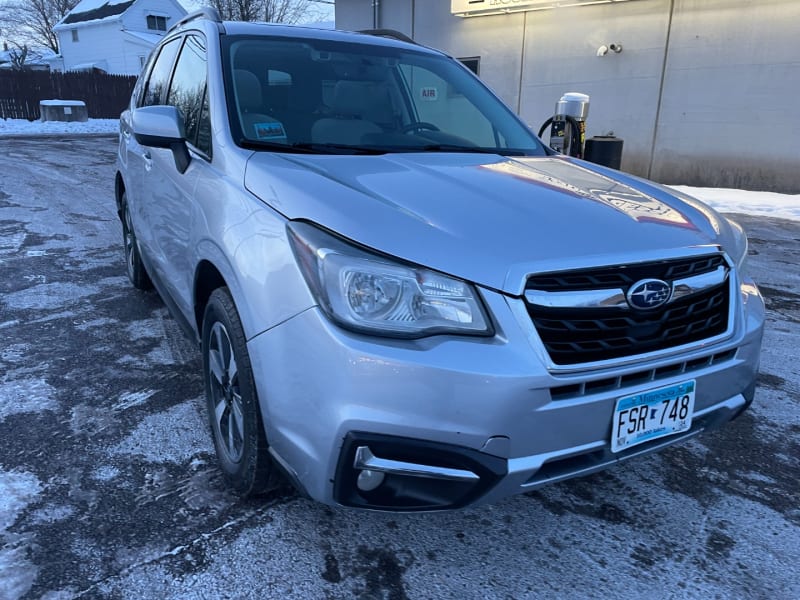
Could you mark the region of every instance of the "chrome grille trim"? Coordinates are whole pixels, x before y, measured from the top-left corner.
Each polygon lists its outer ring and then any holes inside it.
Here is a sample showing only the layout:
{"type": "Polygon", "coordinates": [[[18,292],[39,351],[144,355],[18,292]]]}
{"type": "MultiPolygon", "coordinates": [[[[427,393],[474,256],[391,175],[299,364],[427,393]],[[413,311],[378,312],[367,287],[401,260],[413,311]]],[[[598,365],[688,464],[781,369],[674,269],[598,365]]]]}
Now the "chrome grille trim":
{"type": "Polygon", "coordinates": [[[675,300],[702,292],[706,289],[720,285],[724,282],[728,275],[728,270],[724,267],[720,266],[714,271],[680,280],[673,281],[673,293],[668,303],[674,302],[675,300]]]}
{"type": "Polygon", "coordinates": [[[535,333],[532,337],[545,353],[548,370],[564,372],[600,368],[612,361],[619,365],[682,352],[700,344],[706,346],[731,337],[737,297],[737,281],[731,260],[723,253],[718,251],[710,254],[680,256],[641,263],[618,263],[594,268],[544,273],[530,276],[523,294],[522,303],[535,333]],[[653,310],[634,309],[619,303],[616,287],[609,291],[608,281],[616,279],[623,293],[651,274],[672,285],[678,283],[678,293],[673,301],[653,310]],[[554,307],[535,304],[530,298],[548,298],[552,293],[561,294],[554,307]],[[568,306],[558,306],[560,300],[568,306]],[[571,297],[572,303],[562,300],[571,297]]]}
{"type": "MultiPolygon", "coordinates": [[[[535,289],[530,289],[525,292],[525,298],[530,304],[550,308],[630,308],[626,300],[625,290],[619,289],[580,290],[561,292],[554,292],[535,289]]],[[[673,292],[667,304],[671,303],[681,298],[699,293],[709,288],[721,285],[728,275],[728,271],[723,265],[711,272],[673,281],[673,292]]]]}

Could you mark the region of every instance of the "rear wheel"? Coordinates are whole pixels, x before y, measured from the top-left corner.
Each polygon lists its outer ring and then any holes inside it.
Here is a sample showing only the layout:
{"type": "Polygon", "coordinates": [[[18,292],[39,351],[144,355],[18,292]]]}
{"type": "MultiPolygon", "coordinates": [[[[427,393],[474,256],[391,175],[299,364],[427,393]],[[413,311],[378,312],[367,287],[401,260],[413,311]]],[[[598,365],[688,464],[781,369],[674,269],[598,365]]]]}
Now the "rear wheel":
{"type": "Polygon", "coordinates": [[[130,280],[134,287],[141,290],[148,290],[153,287],[152,283],[142,262],[137,239],[133,227],[127,201],[126,193],[124,191],[121,198],[122,216],[122,223],[124,247],[127,273],[130,280]]]}
{"type": "Polygon", "coordinates": [[[242,496],[250,496],[265,492],[272,487],[275,471],[267,451],[267,445],[256,390],[242,326],[232,298],[227,288],[219,288],[211,294],[204,315],[202,337],[202,346],[208,415],[216,451],[221,469],[228,484],[242,496]]]}

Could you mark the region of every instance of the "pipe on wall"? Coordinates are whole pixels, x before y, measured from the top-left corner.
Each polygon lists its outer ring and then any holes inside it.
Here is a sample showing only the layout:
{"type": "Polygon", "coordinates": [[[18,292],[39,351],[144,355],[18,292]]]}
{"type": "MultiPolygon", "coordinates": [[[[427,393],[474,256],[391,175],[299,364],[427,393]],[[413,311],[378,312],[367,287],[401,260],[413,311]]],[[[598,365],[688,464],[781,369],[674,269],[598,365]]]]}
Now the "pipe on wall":
{"type": "Polygon", "coordinates": [[[658,93],[658,101],[657,105],[652,139],[651,148],[646,177],[649,179],[652,177],[653,163],[655,156],[655,151],[659,129],[659,122],[661,118],[661,113],[664,91],[665,80],[668,66],[673,19],[675,8],[675,0],[670,0],[669,12],[666,35],[664,54],[658,93]]]}

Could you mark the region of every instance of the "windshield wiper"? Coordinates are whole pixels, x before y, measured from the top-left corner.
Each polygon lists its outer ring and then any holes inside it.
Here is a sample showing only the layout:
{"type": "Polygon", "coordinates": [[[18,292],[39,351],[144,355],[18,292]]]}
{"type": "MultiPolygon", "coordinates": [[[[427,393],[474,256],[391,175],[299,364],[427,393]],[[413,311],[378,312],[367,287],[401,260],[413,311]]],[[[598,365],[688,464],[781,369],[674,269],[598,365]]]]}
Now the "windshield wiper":
{"type": "Polygon", "coordinates": [[[303,148],[275,142],[269,142],[261,140],[255,140],[247,138],[240,138],[238,141],[238,145],[243,148],[259,150],[269,150],[277,152],[282,152],[308,154],[323,154],[324,152],[314,150],[310,148],[303,148]]]}
{"type": "Polygon", "coordinates": [[[467,153],[494,154],[504,156],[524,156],[528,153],[522,150],[499,148],[493,148],[474,146],[465,146],[449,144],[428,144],[430,145],[420,146],[412,149],[412,151],[427,152],[442,152],[467,153]]]}
{"type": "Polygon", "coordinates": [[[387,150],[377,147],[332,143],[300,142],[302,143],[293,143],[288,147],[304,151],[309,151],[322,154],[347,154],[376,155],[385,154],[387,150]]]}
{"type": "Polygon", "coordinates": [[[333,143],[323,143],[301,142],[289,144],[259,140],[255,140],[248,138],[240,138],[239,145],[244,148],[253,149],[269,150],[279,152],[309,154],[343,154],[347,155],[357,154],[362,155],[366,154],[371,155],[385,154],[387,150],[374,147],[350,145],[333,143]]]}
{"type": "Polygon", "coordinates": [[[493,148],[474,146],[467,146],[452,144],[440,144],[389,146],[364,146],[335,143],[299,142],[288,144],[243,138],[238,141],[240,146],[245,148],[269,150],[277,152],[335,155],[380,155],[390,153],[438,152],[449,153],[468,153],[491,154],[505,156],[527,156],[527,151],[516,149],[493,148]]]}

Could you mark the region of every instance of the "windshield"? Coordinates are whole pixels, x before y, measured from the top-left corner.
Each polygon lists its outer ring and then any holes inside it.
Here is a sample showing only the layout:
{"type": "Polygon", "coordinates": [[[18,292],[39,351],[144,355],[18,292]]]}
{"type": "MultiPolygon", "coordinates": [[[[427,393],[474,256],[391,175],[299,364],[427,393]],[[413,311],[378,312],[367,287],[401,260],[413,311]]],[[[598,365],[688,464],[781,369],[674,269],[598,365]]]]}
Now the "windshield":
{"type": "Polygon", "coordinates": [[[229,36],[224,39],[225,74],[231,127],[237,142],[244,146],[277,150],[331,153],[370,153],[427,151],[450,152],[487,152],[510,155],[544,155],[545,151],[537,139],[472,73],[455,61],[440,55],[376,45],[290,38],[229,36]]]}

